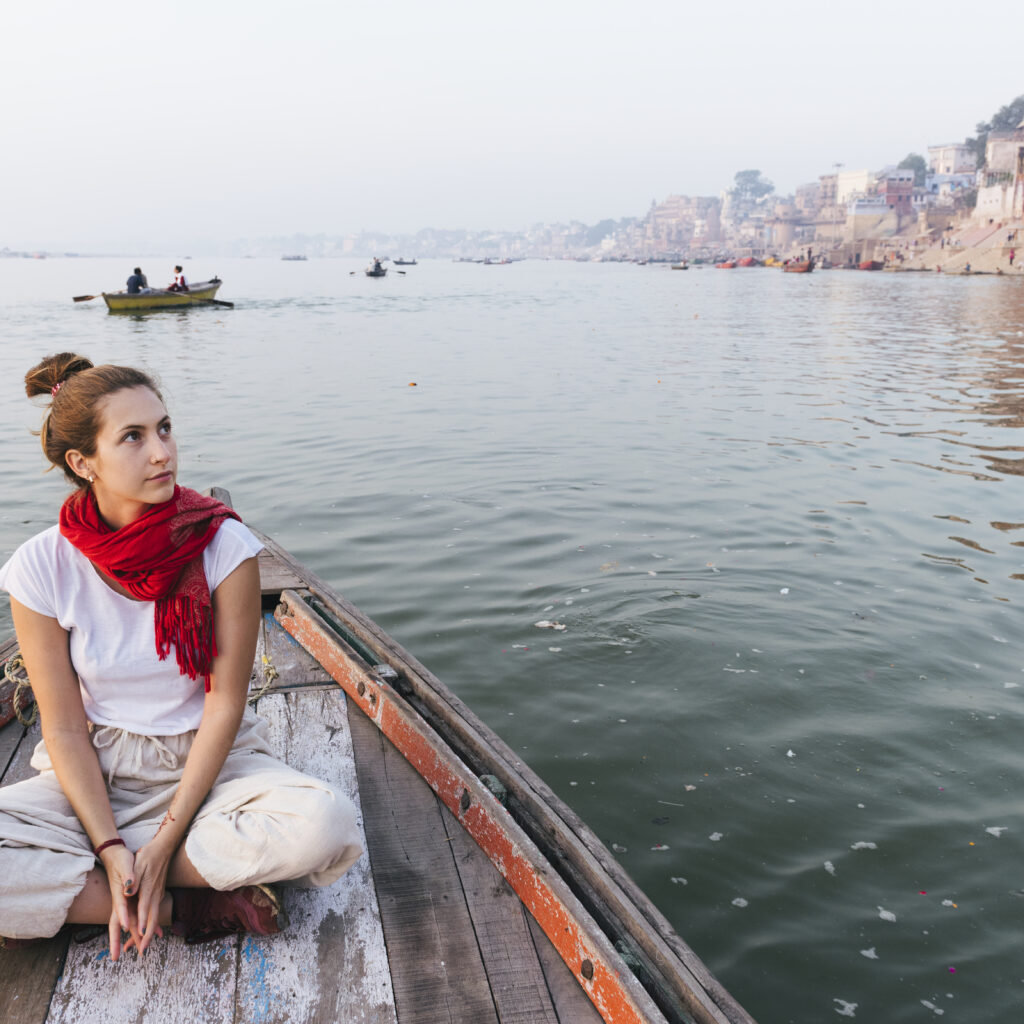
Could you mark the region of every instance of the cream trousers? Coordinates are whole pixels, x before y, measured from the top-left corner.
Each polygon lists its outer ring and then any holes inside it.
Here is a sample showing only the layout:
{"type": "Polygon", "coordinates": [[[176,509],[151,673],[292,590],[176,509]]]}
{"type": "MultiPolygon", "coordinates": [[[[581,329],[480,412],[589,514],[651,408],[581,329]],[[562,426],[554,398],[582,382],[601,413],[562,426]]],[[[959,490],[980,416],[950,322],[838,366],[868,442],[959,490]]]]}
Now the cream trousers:
{"type": "MultiPolygon", "coordinates": [[[[302,886],[326,886],[338,879],[363,853],[353,801],[327,783],[294,770],[271,755],[264,722],[248,707],[231,752],[187,833],[184,849],[193,865],[214,889],[227,890],[254,883],[281,882],[302,886]]],[[[39,775],[0,789],[0,935],[12,938],[51,936],[60,929],[95,860],[88,840],[56,777],[43,741],[36,746],[31,763],[39,775]]],[[[105,779],[118,832],[133,852],[152,838],[167,811],[196,732],[160,737],[143,736],[112,727],[96,727],[90,735],[105,779]]]]}

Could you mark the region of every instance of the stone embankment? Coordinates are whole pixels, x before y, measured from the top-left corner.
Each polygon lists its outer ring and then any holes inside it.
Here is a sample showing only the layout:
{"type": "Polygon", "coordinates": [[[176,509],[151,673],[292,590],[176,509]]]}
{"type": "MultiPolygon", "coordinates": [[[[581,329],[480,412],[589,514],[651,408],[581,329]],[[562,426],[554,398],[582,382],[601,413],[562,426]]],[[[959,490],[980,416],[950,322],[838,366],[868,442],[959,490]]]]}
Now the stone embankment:
{"type": "Polygon", "coordinates": [[[1021,274],[1023,269],[1021,263],[1024,256],[1024,225],[1003,223],[998,225],[966,226],[954,232],[948,232],[944,244],[932,245],[904,263],[903,269],[959,274],[1021,274]]]}

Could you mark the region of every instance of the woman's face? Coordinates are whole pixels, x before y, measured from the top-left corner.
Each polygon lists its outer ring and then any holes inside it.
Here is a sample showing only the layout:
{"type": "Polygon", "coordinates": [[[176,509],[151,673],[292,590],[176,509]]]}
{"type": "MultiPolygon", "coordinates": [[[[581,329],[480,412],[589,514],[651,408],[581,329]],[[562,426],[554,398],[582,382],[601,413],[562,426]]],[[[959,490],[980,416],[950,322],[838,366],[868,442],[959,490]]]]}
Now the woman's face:
{"type": "Polygon", "coordinates": [[[83,460],[87,470],[85,475],[94,477],[92,485],[101,516],[115,530],[138,518],[149,506],[167,501],[173,497],[177,471],[177,450],[166,408],[154,392],[145,386],[115,391],[103,400],[100,410],[100,426],[97,434],[95,454],[83,460]]]}

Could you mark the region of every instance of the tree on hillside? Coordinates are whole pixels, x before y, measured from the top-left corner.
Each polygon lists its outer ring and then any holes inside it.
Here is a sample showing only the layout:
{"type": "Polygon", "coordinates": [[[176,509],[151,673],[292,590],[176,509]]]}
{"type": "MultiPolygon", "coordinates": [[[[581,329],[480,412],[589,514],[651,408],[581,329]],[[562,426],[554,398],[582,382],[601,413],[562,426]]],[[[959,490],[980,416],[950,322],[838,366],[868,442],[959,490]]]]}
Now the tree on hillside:
{"type": "Polygon", "coordinates": [[[975,126],[976,136],[965,138],[965,144],[974,150],[979,166],[984,164],[986,147],[989,133],[993,131],[1011,131],[1017,128],[1024,118],[1024,95],[1020,95],[995,113],[989,121],[982,121],[975,126]]]}
{"type": "Polygon", "coordinates": [[[914,171],[914,186],[920,186],[924,185],[928,167],[926,160],[921,155],[914,153],[910,153],[897,165],[898,169],[909,169],[914,171]]]}
{"type": "Polygon", "coordinates": [[[741,170],[735,174],[735,185],[731,191],[738,198],[754,200],[770,194],[774,191],[774,184],[768,179],[763,176],[761,171],[756,169],[741,170]]]}

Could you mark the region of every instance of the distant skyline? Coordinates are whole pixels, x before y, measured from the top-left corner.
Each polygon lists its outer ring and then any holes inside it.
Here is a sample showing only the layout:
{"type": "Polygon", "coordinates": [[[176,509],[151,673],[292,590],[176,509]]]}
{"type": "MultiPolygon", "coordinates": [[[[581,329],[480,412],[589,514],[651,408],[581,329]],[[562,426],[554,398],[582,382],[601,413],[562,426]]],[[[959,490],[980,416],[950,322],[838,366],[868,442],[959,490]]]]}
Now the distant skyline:
{"type": "Polygon", "coordinates": [[[412,233],[422,228],[521,230],[535,223],[634,218],[670,194],[714,195],[730,185],[737,170],[757,167],[784,193],[833,169],[878,168],[931,145],[961,140],[1024,89],[1019,63],[1001,40],[1016,37],[1020,5],[998,0],[975,8],[861,3],[854,8],[797,0],[701,5],[653,0],[641,5],[551,0],[499,6],[465,2],[411,3],[181,1],[157,7],[101,0],[88,4],[57,1],[6,9],[0,47],[3,152],[0,161],[0,248],[104,252],[200,251],[230,240],[294,234],[412,233]]]}

